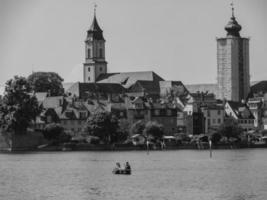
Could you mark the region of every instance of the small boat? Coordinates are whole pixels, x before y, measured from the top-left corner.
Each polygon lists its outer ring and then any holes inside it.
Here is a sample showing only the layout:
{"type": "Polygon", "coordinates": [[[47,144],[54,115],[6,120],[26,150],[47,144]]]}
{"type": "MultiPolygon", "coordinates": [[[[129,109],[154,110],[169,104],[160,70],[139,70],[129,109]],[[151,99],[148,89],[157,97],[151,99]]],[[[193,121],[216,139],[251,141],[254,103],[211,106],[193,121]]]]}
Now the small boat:
{"type": "Polygon", "coordinates": [[[117,168],[113,169],[112,173],[118,175],[131,175],[131,170],[123,169],[115,169],[117,168]]]}

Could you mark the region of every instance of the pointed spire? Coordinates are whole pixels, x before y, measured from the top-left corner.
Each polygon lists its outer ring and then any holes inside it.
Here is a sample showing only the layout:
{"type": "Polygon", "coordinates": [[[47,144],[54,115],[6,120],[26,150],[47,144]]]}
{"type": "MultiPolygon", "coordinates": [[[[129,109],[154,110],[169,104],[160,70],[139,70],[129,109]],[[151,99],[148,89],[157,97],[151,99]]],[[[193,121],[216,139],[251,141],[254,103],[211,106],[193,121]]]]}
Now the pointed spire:
{"type": "Polygon", "coordinates": [[[102,30],[98,24],[96,16],[96,10],[97,4],[94,3],[94,16],[93,21],[88,31],[87,30],[88,36],[90,35],[94,38],[92,39],[100,40],[104,40],[104,38],[102,32],[103,32],[102,30]]]}

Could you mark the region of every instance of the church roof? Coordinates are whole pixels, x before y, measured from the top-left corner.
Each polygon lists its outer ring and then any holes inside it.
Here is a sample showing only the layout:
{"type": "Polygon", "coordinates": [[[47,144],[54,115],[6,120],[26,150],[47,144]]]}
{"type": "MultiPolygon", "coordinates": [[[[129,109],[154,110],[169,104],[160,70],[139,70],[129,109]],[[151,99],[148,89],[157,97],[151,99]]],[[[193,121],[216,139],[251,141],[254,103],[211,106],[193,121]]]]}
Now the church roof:
{"type": "Polygon", "coordinates": [[[67,92],[77,96],[77,97],[82,98],[86,97],[88,92],[93,93],[97,93],[116,94],[122,94],[126,91],[125,90],[120,84],[112,83],[85,83],[75,82],[67,91],[67,92]]]}
{"type": "Polygon", "coordinates": [[[138,80],[136,83],[131,86],[128,90],[128,92],[144,92],[150,94],[155,94],[159,95],[160,91],[159,82],[149,81],[144,81],[138,80]]]}
{"type": "Polygon", "coordinates": [[[118,83],[122,85],[123,87],[128,88],[132,85],[137,81],[148,81],[157,82],[165,80],[162,78],[154,72],[152,71],[140,71],[138,72],[128,72],[120,73],[102,74],[98,77],[97,82],[100,83],[118,83]]]}

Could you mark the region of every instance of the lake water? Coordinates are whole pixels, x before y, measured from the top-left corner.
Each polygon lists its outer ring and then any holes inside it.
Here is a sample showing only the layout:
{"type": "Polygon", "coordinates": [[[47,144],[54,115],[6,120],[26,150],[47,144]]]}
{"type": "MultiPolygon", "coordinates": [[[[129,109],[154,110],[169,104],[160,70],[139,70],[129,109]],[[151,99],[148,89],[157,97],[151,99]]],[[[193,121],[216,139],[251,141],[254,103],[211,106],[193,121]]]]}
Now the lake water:
{"type": "Polygon", "coordinates": [[[101,199],[114,200],[173,200],[175,199],[184,200],[267,200],[267,149],[244,149],[242,150],[217,150],[213,152],[213,158],[209,159],[209,151],[201,150],[151,151],[148,156],[145,151],[117,152],[55,152],[7,154],[0,154],[0,200],[97,200],[101,199]],[[122,163],[129,161],[133,169],[133,173],[129,176],[123,175],[113,175],[111,172],[117,160],[122,163]]]}

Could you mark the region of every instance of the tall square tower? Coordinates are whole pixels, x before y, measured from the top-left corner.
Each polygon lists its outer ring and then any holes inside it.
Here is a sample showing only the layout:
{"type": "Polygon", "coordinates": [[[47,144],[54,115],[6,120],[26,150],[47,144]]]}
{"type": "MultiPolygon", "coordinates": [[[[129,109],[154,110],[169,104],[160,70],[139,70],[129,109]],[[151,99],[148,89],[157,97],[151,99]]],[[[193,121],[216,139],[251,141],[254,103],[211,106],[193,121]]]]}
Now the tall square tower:
{"type": "Polygon", "coordinates": [[[249,64],[249,38],[240,37],[239,31],[243,28],[238,24],[235,18],[234,13],[232,7],[232,16],[225,28],[227,32],[227,36],[224,38],[217,38],[217,78],[218,84],[219,94],[218,98],[223,99],[234,101],[241,101],[242,99],[246,99],[249,92],[250,85],[249,64]]]}

